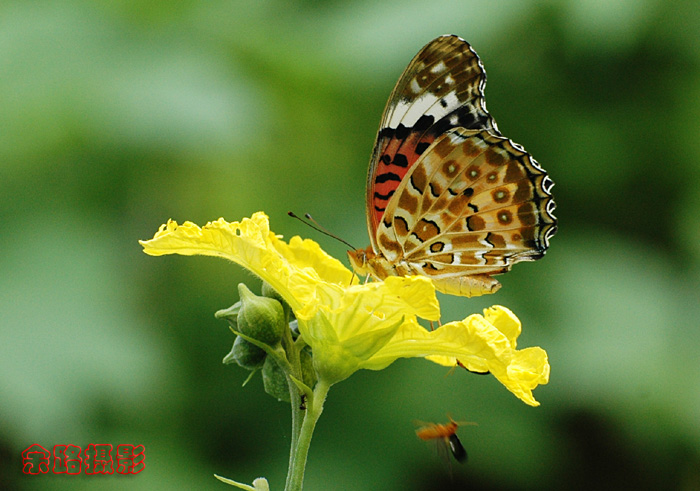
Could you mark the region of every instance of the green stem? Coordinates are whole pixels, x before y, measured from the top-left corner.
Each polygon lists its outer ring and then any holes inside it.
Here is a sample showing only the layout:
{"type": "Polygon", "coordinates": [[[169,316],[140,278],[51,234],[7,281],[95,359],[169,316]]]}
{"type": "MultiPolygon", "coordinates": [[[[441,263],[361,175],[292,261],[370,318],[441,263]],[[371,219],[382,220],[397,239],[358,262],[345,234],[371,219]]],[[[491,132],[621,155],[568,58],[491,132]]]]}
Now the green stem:
{"type": "Polygon", "coordinates": [[[288,359],[288,364],[286,368],[286,378],[290,395],[290,405],[292,413],[292,426],[289,462],[286,487],[289,486],[289,482],[294,461],[295,449],[297,448],[299,435],[303,418],[303,411],[301,408],[301,396],[298,388],[290,376],[291,374],[301,381],[303,377],[300,360],[300,353],[301,349],[297,348],[292,338],[291,330],[286,329],[282,339],[282,344],[288,359]]]}
{"type": "Polygon", "coordinates": [[[292,412],[292,429],[288,472],[287,477],[287,481],[285,485],[285,490],[289,485],[289,484],[295,459],[295,451],[298,445],[298,442],[301,426],[303,419],[303,412],[300,408],[301,404],[301,398],[298,389],[292,380],[287,376],[287,381],[289,385],[291,403],[290,404],[292,412]]]}
{"type": "MultiPolygon", "coordinates": [[[[305,468],[312,436],[317,422],[323,410],[323,406],[325,402],[330,385],[321,378],[314,388],[312,400],[307,401],[307,407],[298,437],[296,448],[292,449],[292,457],[288,476],[285,491],[301,491],[302,489],[305,468]]],[[[292,407],[293,412],[299,408],[292,407]]]]}

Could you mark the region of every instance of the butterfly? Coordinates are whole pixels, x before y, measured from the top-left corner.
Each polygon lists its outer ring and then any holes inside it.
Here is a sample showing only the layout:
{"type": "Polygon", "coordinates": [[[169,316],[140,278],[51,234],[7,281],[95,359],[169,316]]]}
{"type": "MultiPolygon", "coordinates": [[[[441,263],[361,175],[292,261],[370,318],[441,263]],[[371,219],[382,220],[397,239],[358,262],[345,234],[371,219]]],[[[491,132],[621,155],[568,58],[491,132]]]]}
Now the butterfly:
{"type": "Polygon", "coordinates": [[[557,227],[553,212],[555,204],[550,193],[553,183],[545,171],[524,148],[501,135],[494,120],[485,108],[484,91],[486,75],[478,55],[466,41],[454,35],[444,35],[428,43],[412,60],[399,79],[386,105],[371,158],[367,180],[366,213],[371,246],[347,253],[356,273],[382,280],[389,276],[423,275],[431,279],[439,292],[470,297],[496,292],[501,284],[491,276],[507,272],[516,262],[537,260],[543,256],[557,227]]]}

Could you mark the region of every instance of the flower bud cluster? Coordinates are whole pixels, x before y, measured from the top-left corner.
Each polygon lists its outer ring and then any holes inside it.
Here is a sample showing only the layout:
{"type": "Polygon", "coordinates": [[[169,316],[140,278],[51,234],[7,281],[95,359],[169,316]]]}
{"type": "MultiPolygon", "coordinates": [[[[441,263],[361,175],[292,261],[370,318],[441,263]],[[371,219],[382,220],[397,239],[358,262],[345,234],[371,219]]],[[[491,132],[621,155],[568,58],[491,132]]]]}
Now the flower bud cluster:
{"type": "MultiPolygon", "coordinates": [[[[225,364],[235,363],[244,368],[251,371],[261,370],[264,388],[267,393],[279,400],[290,401],[289,384],[284,371],[274,356],[270,356],[270,352],[278,353],[289,348],[283,341],[285,337],[291,341],[297,338],[299,333],[296,319],[289,320],[293,314],[288,304],[269,284],[263,282],[261,296],[254,294],[244,283],[238,286],[240,301],[229,308],[217,312],[214,317],[226,320],[236,335],[231,351],[222,359],[225,364]]],[[[298,356],[303,382],[312,388],[315,383],[316,377],[309,348],[307,347],[299,352],[298,356]]]]}

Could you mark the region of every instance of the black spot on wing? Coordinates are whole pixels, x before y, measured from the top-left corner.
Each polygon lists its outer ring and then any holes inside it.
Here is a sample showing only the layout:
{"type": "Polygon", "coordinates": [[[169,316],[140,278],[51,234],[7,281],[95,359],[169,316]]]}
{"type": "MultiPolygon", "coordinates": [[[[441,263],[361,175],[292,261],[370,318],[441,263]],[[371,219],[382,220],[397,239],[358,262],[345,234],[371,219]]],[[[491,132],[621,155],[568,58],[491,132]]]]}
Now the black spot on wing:
{"type": "Polygon", "coordinates": [[[393,161],[392,163],[400,167],[407,168],[408,166],[408,161],[405,155],[400,153],[397,153],[394,157],[393,161]]]}
{"type": "Polygon", "coordinates": [[[405,140],[408,136],[411,130],[411,129],[405,126],[401,123],[396,127],[395,134],[394,133],[395,138],[401,140],[405,140]]]}
{"type": "Polygon", "coordinates": [[[426,131],[434,125],[435,119],[433,116],[427,114],[423,114],[416,122],[411,129],[416,132],[421,132],[421,133],[426,131]]]}
{"type": "Polygon", "coordinates": [[[470,106],[461,106],[438,120],[427,131],[436,137],[455,127],[462,127],[466,129],[488,129],[495,133],[498,133],[493,126],[493,122],[491,116],[487,113],[480,113],[476,115],[469,111],[470,106]]]}
{"type": "Polygon", "coordinates": [[[394,128],[386,127],[380,130],[378,134],[378,140],[385,138],[389,139],[394,137],[396,131],[394,128]]]}
{"type": "Polygon", "coordinates": [[[389,200],[393,195],[395,191],[396,190],[392,190],[387,193],[388,194],[383,195],[377,192],[374,193],[374,197],[378,199],[385,200],[389,200]]]}
{"type": "Polygon", "coordinates": [[[387,172],[387,173],[380,174],[376,176],[375,181],[378,184],[390,181],[395,181],[400,182],[401,178],[396,174],[391,172],[387,172]]]}
{"type": "Polygon", "coordinates": [[[430,143],[428,142],[421,142],[416,145],[415,149],[415,153],[421,156],[430,145],[430,143]]]}

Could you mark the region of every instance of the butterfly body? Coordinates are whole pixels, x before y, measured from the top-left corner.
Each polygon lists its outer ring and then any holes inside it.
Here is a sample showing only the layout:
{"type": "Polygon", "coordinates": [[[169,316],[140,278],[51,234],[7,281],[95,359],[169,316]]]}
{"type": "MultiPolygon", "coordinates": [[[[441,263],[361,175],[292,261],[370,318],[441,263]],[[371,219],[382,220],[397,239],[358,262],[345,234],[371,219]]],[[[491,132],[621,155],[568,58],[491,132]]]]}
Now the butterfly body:
{"type": "Polygon", "coordinates": [[[443,36],[431,42],[416,55],[398,82],[386,107],[371,160],[368,178],[367,215],[371,244],[368,248],[349,252],[350,261],[358,274],[368,274],[380,280],[390,276],[423,275],[432,279],[437,290],[453,295],[474,296],[495,292],[501,285],[491,276],[508,271],[516,262],[541,258],[556,227],[550,190],[553,184],[543,169],[523,148],[501,135],[493,119],[486,110],[483,95],[485,73],[476,53],[465,41],[455,36],[443,36]]]}

